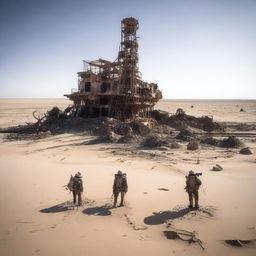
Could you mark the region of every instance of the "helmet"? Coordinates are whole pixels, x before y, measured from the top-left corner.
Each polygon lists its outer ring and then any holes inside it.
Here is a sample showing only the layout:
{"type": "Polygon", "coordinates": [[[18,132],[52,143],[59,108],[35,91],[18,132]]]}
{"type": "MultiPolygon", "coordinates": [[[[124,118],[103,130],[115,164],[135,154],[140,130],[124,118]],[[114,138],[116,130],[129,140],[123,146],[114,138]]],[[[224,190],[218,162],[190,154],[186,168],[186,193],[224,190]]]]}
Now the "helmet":
{"type": "Polygon", "coordinates": [[[189,175],[194,175],[194,173],[191,169],[189,172],[189,175]]]}
{"type": "Polygon", "coordinates": [[[120,176],[124,174],[119,170],[117,173],[118,176],[120,176]]]}
{"type": "Polygon", "coordinates": [[[75,175],[76,178],[82,178],[80,171],[79,173],[78,171],[75,175]]]}

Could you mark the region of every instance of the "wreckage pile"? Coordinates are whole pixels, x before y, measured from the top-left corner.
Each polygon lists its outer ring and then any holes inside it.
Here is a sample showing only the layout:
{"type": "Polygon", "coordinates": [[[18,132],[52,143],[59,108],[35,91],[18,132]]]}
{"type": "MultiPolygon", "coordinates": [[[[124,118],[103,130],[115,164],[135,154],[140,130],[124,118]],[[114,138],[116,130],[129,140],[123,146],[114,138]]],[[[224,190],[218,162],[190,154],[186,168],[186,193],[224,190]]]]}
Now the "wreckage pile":
{"type": "Polygon", "coordinates": [[[84,118],[80,116],[81,112],[78,107],[70,106],[63,111],[56,107],[53,108],[44,115],[36,115],[36,110],[32,113],[37,122],[0,130],[3,133],[7,133],[16,134],[16,136],[10,136],[10,138],[31,138],[36,134],[38,139],[50,135],[70,132],[75,133],[81,132],[97,136],[97,143],[136,143],[148,148],[155,148],[165,146],[171,148],[179,148],[180,144],[176,141],[184,142],[188,142],[187,150],[197,150],[200,142],[201,143],[219,147],[236,148],[242,147],[242,143],[236,137],[232,136],[222,140],[215,139],[210,136],[212,131],[224,131],[225,127],[214,121],[212,117],[196,117],[187,115],[183,109],[178,109],[174,115],[167,112],[157,110],[151,111],[151,117],[147,118],[142,118],[138,117],[133,119],[128,119],[122,120],[108,117],[88,118],[84,118]]]}
{"type": "Polygon", "coordinates": [[[223,126],[222,126],[218,123],[213,121],[213,117],[211,116],[196,117],[189,115],[187,115],[183,109],[179,108],[174,115],[170,115],[168,112],[156,110],[152,111],[151,115],[161,124],[167,124],[174,128],[178,129],[179,130],[184,130],[189,127],[191,127],[199,129],[208,132],[210,132],[214,130],[223,130],[223,126]]]}
{"type": "Polygon", "coordinates": [[[67,132],[71,132],[75,133],[80,132],[86,132],[90,133],[97,127],[102,123],[102,118],[94,119],[86,119],[79,116],[78,108],[68,106],[63,112],[57,107],[53,107],[49,112],[48,110],[46,114],[40,115],[35,110],[32,114],[36,121],[35,123],[27,123],[24,125],[20,125],[12,127],[5,129],[0,129],[0,133],[7,133],[11,135],[10,138],[19,139],[28,139],[32,138],[34,139],[38,138],[39,139],[48,135],[52,135],[59,134],[67,132]]]}
{"type": "Polygon", "coordinates": [[[221,140],[219,139],[220,140],[210,137],[205,137],[201,138],[200,142],[206,144],[211,145],[216,147],[229,148],[240,148],[244,145],[243,144],[239,139],[234,136],[230,136],[227,138],[225,138],[221,140]]]}

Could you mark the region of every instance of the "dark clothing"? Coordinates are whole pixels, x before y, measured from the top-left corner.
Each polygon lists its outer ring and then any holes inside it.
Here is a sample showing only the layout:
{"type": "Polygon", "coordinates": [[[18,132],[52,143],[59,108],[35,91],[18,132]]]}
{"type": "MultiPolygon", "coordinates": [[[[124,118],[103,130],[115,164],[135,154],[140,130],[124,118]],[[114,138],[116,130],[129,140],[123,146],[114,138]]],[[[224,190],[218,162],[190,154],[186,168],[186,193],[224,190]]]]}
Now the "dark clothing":
{"type": "Polygon", "coordinates": [[[198,208],[199,206],[199,193],[198,191],[201,185],[202,184],[200,180],[196,175],[192,174],[186,176],[186,186],[185,188],[189,196],[189,207],[193,207],[193,198],[195,202],[195,207],[198,208]]]}
{"type": "Polygon", "coordinates": [[[119,195],[120,192],[121,194],[121,201],[120,206],[123,206],[124,204],[124,197],[126,192],[120,191],[118,191],[114,193],[114,206],[116,206],[118,197],[119,195]]]}
{"type": "Polygon", "coordinates": [[[82,178],[79,178],[75,176],[73,187],[72,194],[73,192],[73,203],[76,204],[77,200],[78,197],[78,205],[81,205],[82,203],[82,199],[83,185],[82,178]]]}
{"type": "Polygon", "coordinates": [[[113,186],[113,194],[116,194],[114,193],[118,191],[121,192],[127,192],[128,190],[128,186],[126,177],[122,176],[120,176],[116,175],[113,186]]]}
{"type": "Polygon", "coordinates": [[[199,194],[198,190],[194,190],[193,192],[188,192],[189,198],[189,206],[192,207],[193,207],[193,198],[194,196],[195,203],[195,207],[198,208],[199,206],[198,201],[199,203],[199,194]]]}
{"type": "Polygon", "coordinates": [[[114,204],[115,207],[116,205],[119,193],[121,193],[121,204],[119,205],[123,206],[124,202],[124,197],[127,191],[128,191],[128,187],[127,180],[125,175],[115,175],[115,178],[113,186],[114,204]]]}
{"type": "Polygon", "coordinates": [[[77,192],[73,191],[72,194],[73,192],[73,203],[76,204],[77,200],[78,197],[78,205],[80,206],[82,202],[82,198],[81,194],[83,194],[81,192],[77,192]]]}
{"type": "Polygon", "coordinates": [[[82,178],[80,178],[74,177],[73,191],[78,192],[83,192],[83,183],[82,178]]]}

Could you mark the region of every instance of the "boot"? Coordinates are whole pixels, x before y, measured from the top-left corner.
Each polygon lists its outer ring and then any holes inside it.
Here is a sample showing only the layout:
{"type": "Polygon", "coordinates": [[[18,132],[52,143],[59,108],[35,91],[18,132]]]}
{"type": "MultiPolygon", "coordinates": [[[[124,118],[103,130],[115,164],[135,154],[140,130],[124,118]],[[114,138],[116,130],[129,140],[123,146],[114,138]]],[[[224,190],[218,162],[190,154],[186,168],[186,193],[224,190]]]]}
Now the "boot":
{"type": "Polygon", "coordinates": [[[121,200],[120,207],[124,206],[124,194],[125,193],[121,192],[121,200]]]}
{"type": "Polygon", "coordinates": [[[73,194],[73,204],[76,204],[76,195],[74,191],[73,194]]]}
{"type": "Polygon", "coordinates": [[[198,209],[199,207],[199,203],[198,205],[199,199],[199,194],[197,190],[195,193],[195,209],[198,209]]]}
{"type": "Polygon", "coordinates": [[[81,193],[79,193],[78,196],[78,206],[81,206],[82,204],[82,200],[81,193]]]}
{"type": "Polygon", "coordinates": [[[117,198],[114,198],[114,202],[113,207],[116,208],[117,200],[117,198]]]}

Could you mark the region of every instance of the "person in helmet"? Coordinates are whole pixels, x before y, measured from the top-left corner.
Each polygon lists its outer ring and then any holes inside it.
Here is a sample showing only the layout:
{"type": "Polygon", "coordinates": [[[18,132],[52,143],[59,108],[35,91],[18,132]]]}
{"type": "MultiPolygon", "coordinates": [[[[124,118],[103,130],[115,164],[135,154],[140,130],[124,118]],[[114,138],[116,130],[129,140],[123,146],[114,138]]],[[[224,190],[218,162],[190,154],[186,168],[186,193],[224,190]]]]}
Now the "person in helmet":
{"type": "Polygon", "coordinates": [[[195,208],[199,209],[199,189],[201,185],[202,184],[200,180],[195,173],[191,170],[186,178],[186,185],[185,189],[187,192],[189,196],[189,208],[193,208],[193,198],[195,202],[195,208]]]}
{"type": "Polygon", "coordinates": [[[82,203],[82,199],[83,185],[82,177],[80,172],[77,172],[74,177],[74,179],[72,187],[73,199],[73,203],[76,204],[78,198],[78,205],[79,207],[82,203]]]}
{"type": "Polygon", "coordinates": [[[121,201],[120,206],[123,206],[124,204],[124,197],[127,191],[128,191],[128,187],[126,175],[127,174],[123,173],[119,170],[115,176],[113,187],[114,203],[114,205],[112,206],[116,207],[118,196],[120,192],[121,196],[121,201]]]}

